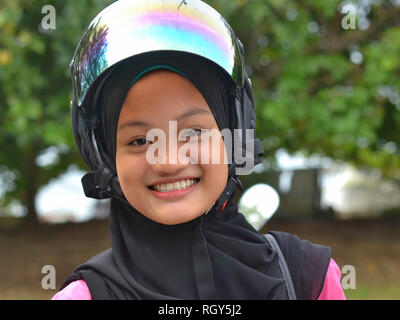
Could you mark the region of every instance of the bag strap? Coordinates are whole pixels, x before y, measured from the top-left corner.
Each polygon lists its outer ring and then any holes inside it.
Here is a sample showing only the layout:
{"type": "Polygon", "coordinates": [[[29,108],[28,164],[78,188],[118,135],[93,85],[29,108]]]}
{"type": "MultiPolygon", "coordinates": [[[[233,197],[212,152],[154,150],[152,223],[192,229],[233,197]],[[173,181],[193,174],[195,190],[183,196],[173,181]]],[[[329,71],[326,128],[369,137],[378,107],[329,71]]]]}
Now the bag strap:
{"type": "Polygon", "coordinates": [[[279,265],[282,273],[284,277],[289,300],[297,300],[296,295],[291,276],[284,257],[278,243],[274,237],[270,234],[265,234],[265,236],[267,240],[270,244],[273,249],[277,252],[279,259],[279,265]]]}

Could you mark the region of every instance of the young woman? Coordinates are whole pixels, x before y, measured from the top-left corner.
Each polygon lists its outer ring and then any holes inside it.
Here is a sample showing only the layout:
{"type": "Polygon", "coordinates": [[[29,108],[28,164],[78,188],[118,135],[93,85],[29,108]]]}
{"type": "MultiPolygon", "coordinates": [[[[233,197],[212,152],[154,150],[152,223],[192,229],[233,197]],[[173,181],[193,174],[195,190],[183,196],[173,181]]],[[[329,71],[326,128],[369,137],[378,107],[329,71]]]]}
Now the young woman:
{"type": "Polygon", "coordinates": [[[73,82],[72,123],[78,147],[90,170],[82,179],[85,195],[96,199],[111,198],[110,221],[111,247],[78,267],[65,281],[53,299],[326,299],[345,299],[340,283],[340,270],[332,259],[330,248],[315,244],[283,232],[270,232],[276,242],[257,232],[246,220],[232,200],[236,187],[240,185],[239,174],[260,163],[263,150],[254,135],[255,117],[250,81],[245,72],[242,45],[222,16],[202,1],[148,0],[116,1],[100,13],[90,24],[81,39],[71,64],[73,82]],[[235,136],[235,130],[244,134],[235,136]]]}

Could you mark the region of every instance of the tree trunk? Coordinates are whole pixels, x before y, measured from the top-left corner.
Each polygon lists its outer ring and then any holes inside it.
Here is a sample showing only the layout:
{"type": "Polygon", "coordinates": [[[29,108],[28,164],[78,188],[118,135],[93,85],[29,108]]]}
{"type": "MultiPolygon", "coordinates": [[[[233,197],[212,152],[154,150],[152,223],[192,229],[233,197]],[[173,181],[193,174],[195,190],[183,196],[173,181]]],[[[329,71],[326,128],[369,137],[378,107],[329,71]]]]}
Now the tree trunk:
{"type": "Polygon", "coordinates": [[[27,225],[33,227],[37,226],[39,223],[36,207],[35,202],[37,191],[34,186],[29,186],[27,191],[26,198],[26,210],[27,208],[26,223],[27,225]]]}
{"type": "Polygon", "coordinates": [[[26,169],[27,167],[26,174],[26,190],[25,197],[24,201],[27,212],[25,219],[25,224],[29,227],[37,227],[39,224],[38,214],[37,213],[35,201],[38,190],[39,167],[36,165],[37,150],[36,148],[32,148],[28,157],[27,158],[26,169]]]}

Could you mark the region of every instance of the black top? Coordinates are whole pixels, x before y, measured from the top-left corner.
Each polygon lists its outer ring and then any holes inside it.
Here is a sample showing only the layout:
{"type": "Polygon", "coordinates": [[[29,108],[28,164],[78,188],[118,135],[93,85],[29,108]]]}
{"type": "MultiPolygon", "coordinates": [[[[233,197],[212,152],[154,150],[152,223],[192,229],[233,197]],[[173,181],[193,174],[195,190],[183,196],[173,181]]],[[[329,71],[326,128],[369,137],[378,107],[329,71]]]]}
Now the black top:
{"type": "MultiPolygon", "coordinates": [[[[247,299],[258,300],[279,299],[288,299],[283,277],[279,268],[278,256],[268,243],[265,238],[249,225],[243,215],[238,212],[236,205],[230,202],[218,218],[210,213],[188,223],[174,226],[165,226],[152,221],[113,200],[110,222],[111,240],[111,248],[97,255],[78,267],[64,282],[60,290],[73,281],[83,279],[86,283],[94,300],[133,299],[247,299]]],[[[311,243],[285,232],[271,231],[278,243],[286,260],[293,282],[297,298],[303,300],[317,299],[322,290],[331,255],[331,248],[311,243]]]]}

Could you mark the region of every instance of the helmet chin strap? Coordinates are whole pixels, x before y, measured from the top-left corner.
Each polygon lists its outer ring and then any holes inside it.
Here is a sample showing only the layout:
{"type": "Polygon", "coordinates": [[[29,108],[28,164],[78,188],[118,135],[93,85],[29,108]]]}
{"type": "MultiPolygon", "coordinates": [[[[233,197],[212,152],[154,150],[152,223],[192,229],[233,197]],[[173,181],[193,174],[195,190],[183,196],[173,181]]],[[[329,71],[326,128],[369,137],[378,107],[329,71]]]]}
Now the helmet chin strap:
{"type": "Polygon", "coordinates": [[[224,210],[225,206],[228,201],[233,195],[233,194],[237,187],[243,192],[244,190],[241,182],[237,176],[235,174],[235,168],[236,168],[234,164],[229,165],[229,170],[228,181],[223,193],[221,195],[217,200],[214,205],[216,212],[217,213],[224,210]]]}

